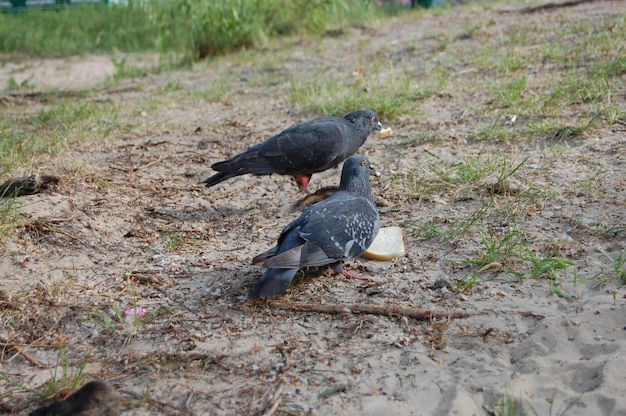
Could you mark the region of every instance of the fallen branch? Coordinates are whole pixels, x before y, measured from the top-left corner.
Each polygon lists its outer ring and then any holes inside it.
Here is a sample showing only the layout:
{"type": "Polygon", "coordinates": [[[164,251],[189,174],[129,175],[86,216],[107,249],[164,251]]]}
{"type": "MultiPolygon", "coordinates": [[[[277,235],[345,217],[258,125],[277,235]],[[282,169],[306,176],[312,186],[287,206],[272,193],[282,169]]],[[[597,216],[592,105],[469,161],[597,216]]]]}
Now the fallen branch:
{"type": "Polygon", "coordinates": [[[40,361],[26,353],[21,347],[4,336],[4,335],[0,334],[0,346],[7,347],[13,350],[20,355],[27,361],[36,367],[44,369],[49,369],[53,366],[46,365],[40,362],[40,361]]]}
{"type": "Polygon", "coordinates": [[[272,397],[271,401],[270,399],[271,407],[267,411],[263,413],[263,416],[272,416],[276,411],[278,407],[281,403],[282,401],[280,397],[284,388],[284,384],[280,384],[278,388],[272,397]]]}
{"type": "Polygon", "coordinates": [[[84,247],[88,245],[80,238],[75,236],[70,233],[54,227],[51,222],[47,222],[43,220],[36,220],[32,223],[28,225],[35,228],[38,227],[49,230],[50,232],[60,234],[65,236],[83,245],[84,247]]]}
{"type": "Polygon", "coordinates": [[[168,154],[164,156],[163,156],[156,160],[148,163],[144,165],[135,166],[130,170],[134,172],[145,169],[160,163],[173,156],[173,154],[168,154]]]}
{"type": "Polygon", "coordinates": [[[472,315],[470,312],[454,311],[455,312],[439,311],[422,308],[391,305],[355,304],[320,304],[306,303],[306,304],[274,302],[269,302],[267,306],[287,310],[326,313],[330,314],[353,313],[362,313],[375,315],[392,316],[404,316],[419,320],[446,319],[459,319],[466,318],[472,315]]]}

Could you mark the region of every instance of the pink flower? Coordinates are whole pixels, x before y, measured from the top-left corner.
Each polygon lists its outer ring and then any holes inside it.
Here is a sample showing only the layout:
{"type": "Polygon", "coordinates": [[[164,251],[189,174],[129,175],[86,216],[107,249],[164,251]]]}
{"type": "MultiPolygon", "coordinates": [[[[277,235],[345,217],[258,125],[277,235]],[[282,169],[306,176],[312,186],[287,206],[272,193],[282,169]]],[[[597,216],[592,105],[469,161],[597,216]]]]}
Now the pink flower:
{"type": "Polygon", "coordinates": [[[147,312],[147,309],[142,307],[136,306],[138,307],[133,307],[129,308],[123,312],[123,317],[126,318],[130,317],[139,318],[143,317],[147,312]]]}

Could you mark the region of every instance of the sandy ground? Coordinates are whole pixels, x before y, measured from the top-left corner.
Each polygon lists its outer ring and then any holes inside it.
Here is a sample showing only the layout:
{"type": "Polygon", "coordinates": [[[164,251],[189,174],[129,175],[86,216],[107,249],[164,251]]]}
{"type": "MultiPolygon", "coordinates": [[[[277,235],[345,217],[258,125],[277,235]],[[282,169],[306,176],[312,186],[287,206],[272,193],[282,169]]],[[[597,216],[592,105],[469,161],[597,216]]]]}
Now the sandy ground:
{"type": "MultiPolygon", "coordinates": [[[[611,271],[606,258],[625,252],[626,138],[623,128],[606,126],[576,141],[538,140],[493,144],[469,138],[478,120],[470,104],[475,97],[440,93],[418,104],[424,118],[419,124],[397,121],[391,138],[370,137],[361,151],[384,168],[382,179],[371,182],[384,226],[404,226],[407,255],[392,262],[350,261],[345,267],[371,280],[356,281],[324,276],[303,281],[278,301],[288,305],[315,305],[319,308],[350,304],[433,310],[431,319],[422,320],[394,314],[301,312],[244,298],[263,271],[249,264],[252,257],[270,247],[283,226],[298,215],[296,187],[287,177],[241,177],[208,190],[197,183],[211,174],[210,165],[308,117],[293,111],[277,93],[288,86],[260,87],[249,84],[250,67],[221,61],[192,70],[128,81],[126,89],[101,90],[102,96],[120,103],[174,81],[190,90],[206,88],[221,74],[232,73],[237,96],[228,102],[195,102],[164,108],[147,135],[131,135],[118,141],[77,143],[65,157],[40,168],[63,173],[63,183],[44,193],[24,198],[23,212],[32,221],[4,246],[0,264],[0,334],[3,344],[0,371],[16,383],[38,389],[56,373],[59,378],[65,368],[75,375],[82,364],[87,377],[107,380],[121,395],[125,415],[241,414],[258,415],[477,415],[506,414],[496,405],[504,396],[522,401],[530,415],[626,415],[626,288],[611,271]],[[569,273],[556,282],[572,299],[553,295],[547,278],[519,280],[497,269],[481,274],[479,283],[465,291],[456,287],[474,271],[461,260],[476,257],[482,243],[476,229],[456,239],[418,237],[416,225],[432,221],[442,227],[467,219],[485,203],[479,188],[463,196],[445,189],[422,197],[410,192],[411,162],[446,165],[480,154],[499,155],[513,161],[526,160],[511,183],[521,191],[539,188],[547,195],[521,207],[516,219],[504,214],[506,205],[519,203],[520,196],[501,194],[477,225],[478,229],[522,230],[538,253],[553,244],[556,255],[576,261],[578,281],[569,273]],[[137,304],[149,310],[138,329],[124,328],[115,313],[137,304]],[[574,189],[598,170],[604,178],[596,192],[574,189]],[[407,139],[428,128],[439,132],[440,139],[407,143],[407,139]],[[467,313],[465,318],[447,318],[452,313],[467,313]]],[[[359,63],[349,58],[356,45],[366,50],[360,57],[402,49],[407,44],[428,48],[431,34],[446,29],[453,39],[467,25],[498,19],[501,28],[538,15],[498,14],[495,7],[462,6],[455,14],[439,14],[418,20],[406,19],[368,31],[355,29],[339,40],[327,39],[320,49],[298,44],[282,68],[286,73],[319,63],[350,70],[359,63]]],[[[35,62],[20,69],[3,65],[0,86],[10,77],[36,80],[38,86],[65,89],[101,86],[113,67],[105,56],[35,62]]],[[[626,2],[597,2],[540,14],[548,26],[626,13],[626,2]]],[[[24,413],[38,406],[35,394],[0,380],[1,411],[24,413]]],[[[338,168],[313,176],[313,188],[338,183],[338,168]]],[[[620,107],[626,109],[626,93],[621,87],[620,107]]],[[[420,65],[419,52],[411,57],[420,65]]]]}

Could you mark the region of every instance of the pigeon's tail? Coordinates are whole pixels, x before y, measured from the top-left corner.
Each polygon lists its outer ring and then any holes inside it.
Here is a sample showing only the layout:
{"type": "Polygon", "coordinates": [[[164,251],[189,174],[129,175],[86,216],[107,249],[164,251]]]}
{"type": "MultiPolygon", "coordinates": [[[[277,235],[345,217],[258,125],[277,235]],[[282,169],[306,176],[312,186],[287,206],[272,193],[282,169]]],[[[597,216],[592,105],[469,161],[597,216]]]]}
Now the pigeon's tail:
{"type": "Polygon", "coordinates": [[[238,174],[229,172],[219,172],[214,175],[210,177],[202,182],[203,183],[208,187],[210,187],[236,176],[238,176],[238,174]]]}
{"type": "Polygon", "coordinates": [[[266,270],[262,277],[253,290],[248,295],[249,298],[267,297],[275,297],[281,295],[286,291],[298,270],[297,268],[291,269],[270,268],[266,270]]]}

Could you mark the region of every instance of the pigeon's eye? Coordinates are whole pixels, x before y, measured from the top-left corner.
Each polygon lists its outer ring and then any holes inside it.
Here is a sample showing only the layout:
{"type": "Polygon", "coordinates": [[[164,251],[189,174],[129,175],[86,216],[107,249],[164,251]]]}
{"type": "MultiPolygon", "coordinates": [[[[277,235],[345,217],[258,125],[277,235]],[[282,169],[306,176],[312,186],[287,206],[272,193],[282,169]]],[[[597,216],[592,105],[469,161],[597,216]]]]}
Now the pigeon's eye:
{"type": "Polygon", "coordinates": [[[375,122],[375,118],[377,117],[373,116],[372,115],[371,121],[374,122],[375,122]]]}
{"type": "Polygon", "coordinates": [[[367,163],[364,159],[361,163],[361,166],[365,166],[363,167],[367,166],[367,163]]]}

